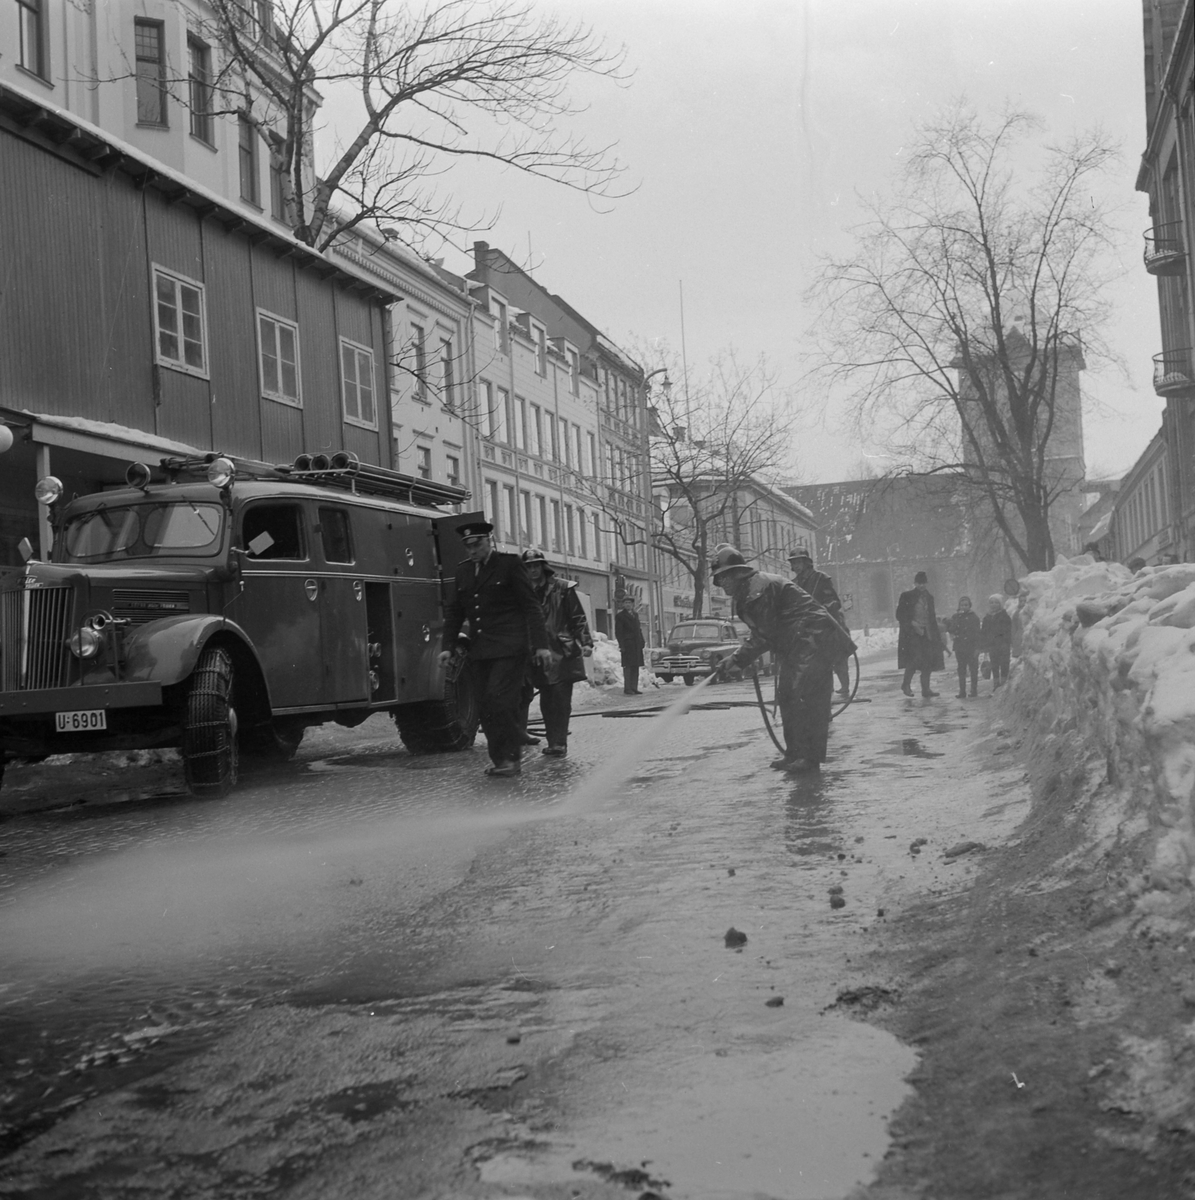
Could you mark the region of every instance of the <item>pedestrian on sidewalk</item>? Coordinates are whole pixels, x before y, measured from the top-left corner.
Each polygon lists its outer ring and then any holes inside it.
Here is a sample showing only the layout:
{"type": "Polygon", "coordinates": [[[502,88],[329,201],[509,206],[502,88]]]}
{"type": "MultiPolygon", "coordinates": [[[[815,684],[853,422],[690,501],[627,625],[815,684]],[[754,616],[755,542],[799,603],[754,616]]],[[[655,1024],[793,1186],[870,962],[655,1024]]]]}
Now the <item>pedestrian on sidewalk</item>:
{"type": "MultiPolygon", "coordinates": [[[[523,552],[522,559],[543,612],[552,662],[548,667],[533,659],[529,669],[532,688],[539,691],[541,712],[545,725],[547,744],[541,753],[550,757],[566,757],[573,688],[574,683],[585,679],[584,657],[592,654],[593,640],[574,582],[558,578],[540,549],[530,549],[523,552]]],[[[526,729],[526,707],[522,727],[526,729]]]]}
{"type": "Polygon", "coordinates": [[[789,579],[756,571],[733,546],[718,546],[711,568],[714,582],[732,598],[736,615],[747,625],[751,635],[736,652],[719,664],[717,675],[724,677],[730,666],[743,667],[770,648],[776,658],[778,669],[776,698],[780,709],[785,748],[782,757],[772,762],[771,767],[793,773],[817,771],[825,758],[831,714],[835,662],[856,652],[855,643],[825,608],[789,579]]]}
{"type": "Polygon", "coordinates": [[[480,718],[491,762],[486,775],[505,777],[519,775],[523,741],[521,693],[529,655],[546,668],[552,662],[543,613],[525,568],[517,555],[497,552],[491,538],[493,526],[486,522],[472,522],[457,528],[469,558],[456,569],[452,599],[447,606],[440,661],[445,664],[455,655],[466,654],[474,672],[479,695],[480,718]],[[466,621],[470,624],[467,642],[457,640],[466,621]]]}
{"type": "Polygon", "coordinates": [[[644,653],[645,639],[636,609],[636,602],[632,596],[625,594],[615,618],[615,638],[619,647],[624,678],[624,694],[639,695],[638,681],[639,671],[644,665],[644,653]]]}
{"type": "Polygon", "coordinates": [[[980,647],[988,656],[992,671],[993,692],[1007,680],[1010,662],[1012,634],[1012,621],[1003,604],[1003,597],[997,593],[989,596],[988,611],[982,620],[980,647]]]}
{"type": "Polygon", "coordinates": [[[911,682],[914,673],[920,673],[921,695],[929,699],[938,696],[930,687],[931,672],[944,669],[944,658],[942,641],[936,619],[934,598],[928,589],[928,578],[925,571],[915,573],[914,589],[901,593],[895,615],[899,626],[898,647],[898,667],[904,670],[902,692],[907,696],[912,696],[911,682]]]}
{"type": "MultiPolygon", "coordinates": [[[[827,610],[849,635],[849,629],[841,600],[830,577],[815,569],[809,548],[801,543],[788,556],[794,582],[827,610]]],[[[834,672],[839,684],[838,693],[844,699],[850,695],[849,676],[849,656],[841,659],[834,664],[834,672]]]]}
{"type": "Polygon", "coordinates": [[[981,633],[981,622],[977,614],[972,611],[971,597],[964,596],[959,599],[957,612],[945,621],[944,626],[951,639],[951,649],[956,659],[959,688],[957,698],[967,698],[966,681],[969,673],[970,679],[970,697],[976,697],[979,666],[979,645],[981,633]]]}

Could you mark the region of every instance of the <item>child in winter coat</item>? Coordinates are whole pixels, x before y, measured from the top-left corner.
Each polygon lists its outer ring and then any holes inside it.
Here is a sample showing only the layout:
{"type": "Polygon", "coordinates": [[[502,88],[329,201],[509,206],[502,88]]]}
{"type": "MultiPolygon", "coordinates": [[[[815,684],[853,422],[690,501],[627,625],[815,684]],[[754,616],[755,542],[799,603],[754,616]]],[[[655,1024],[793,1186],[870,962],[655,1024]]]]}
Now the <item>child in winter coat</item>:
{"type": "Polygon", "coordinates": [[[984,616],[981,627],[980,648],[988,654],[992,672],[993,691],[1007,680],[1010,660],[1012,633],[1012,620],[1003,605],[1003,597],[994,593],[988,600],[988,613],[984,616]]]}
{"type": "Polygon", "coordinates": [[[951,637],[951,649],[956,659],[959,685],[958,698],[966,698],[966,679],[969,674],[971,698],[977,696],[977,686],[981,624],[978,615],[973,612],[971,597],[964,596],[959,599],[957,612],[947,619],[945,626],[951,637]]]}

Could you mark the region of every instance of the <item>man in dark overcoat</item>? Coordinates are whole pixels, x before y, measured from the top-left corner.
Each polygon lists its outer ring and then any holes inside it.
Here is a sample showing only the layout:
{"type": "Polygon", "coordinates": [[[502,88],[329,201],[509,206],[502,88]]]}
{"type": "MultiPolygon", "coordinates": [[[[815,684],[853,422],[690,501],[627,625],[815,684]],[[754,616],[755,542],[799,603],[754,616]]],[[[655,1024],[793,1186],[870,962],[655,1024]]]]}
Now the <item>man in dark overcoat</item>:
{"type": "Polygon", "coordinates": [[[505,777],[519,775],[523,735],[520,725],[521,707],[520,695],[529,655],[545,667],[552,662],[543,612],[525,568],[517,555],[497,552],[491,538],[493,526],[485,521],[460,526],[458,530],[469,558],[456,569],[454,593],[447,609],[440,660],[446,664],[455,654],[467,653],[478,686],[481,723],[492,764],[485,773],[505,777]],[[467,646],[457,641],[466,620],[469,626],[467,646]]]}
{"type": "Polygon", "coordinates": [[[916,572],[913,589],[902,593],[897,601],[896,618],[899,626],[898,647],[898,667],[904,670],[902,690],[906,696],[913,696],[911,683],[914,673],[920,673],[921,695],[927,699],[939,695],[930,689],[930,678],[932,671],[944,669],[943,643],[936,619],[934,597],[929,591],[927,573],[916,572]]]}
{"type": "Polygon", "coordinates": [[[855,643],[826,609],[790,580],[756,571],[733,546],[718,547],[712,565],[713,581],[732,597],[736,615],[750,628],[750,638],[726,661],[742,668],[766,650],[772,650],[778,665],[777,695],[786,749],[784,755],[770,765],[791,773],[817,771],[825,758],[831,714],[835,662],[855,652],[855,643]]]}
{"type": "MultiPolygon", "coordinates": [[[[540,693],[540,707],[545,726],[547,745],[541,752],[548,757],[566,757],[573,687],[574,683],[585,679],[584,657],[592,655],[593,639],[574,582],[558,578],[540,549],[530,549],[523,552],[522,558],[544,613],[552,661],[548,668],[534,662],[530,669],[531,684],[540,693]]],[[[523,728],[527,724],[524,710],[523,728]]]]}
{"type": "MultiPolygon", "coordinates": [[[[809,549],[800,544],[788,556],[794,582],[827,610],[837,620],[844,630],[849,633],[849,628],[841,600],[830,577],[815,569],[809,549]]],[[[845,657],[834,664],[834,671],[839,684],[839,696],[846,697],[850,695],[849,676],[849,657],[845,657]]]]}
{"type": "Polygon", "coordinates": [[[644,664],[645,639],[633,597],[626,595],[621,602],[615,621],[615,638],[619,646],[624,679],[624,694],[639,695],[638,680],[639,670],[644,664]]]}

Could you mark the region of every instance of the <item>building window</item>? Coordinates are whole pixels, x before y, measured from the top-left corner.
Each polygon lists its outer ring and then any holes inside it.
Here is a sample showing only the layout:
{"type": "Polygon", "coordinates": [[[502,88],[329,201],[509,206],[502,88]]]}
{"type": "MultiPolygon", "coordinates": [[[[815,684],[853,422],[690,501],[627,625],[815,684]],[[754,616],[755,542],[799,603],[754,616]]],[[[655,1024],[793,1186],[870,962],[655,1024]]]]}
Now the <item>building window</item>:
{"type": "MultiPolygon", "coordinates": [[[[498,522],[498,482],[491,480],[485,480],[485,515],[488,522],[496,526],[498,522]]],[[[495,529],[496,534],[501,532],[495,529]]]]}
{"type": "Polygon", "coordinates": [[[278,222],[286,222],[285,183],[286,173],[284,169],[282,151],[283,138],[275,133],[271,133],[269,139],[269,170],[271,217],[278,222]]]}
{"type": "Polygon", "coordinates": [[[441,384],[442,391],[441,402],[444,406],[449,408],[453,407],[454,397],[453,355],[451,339],[441,338],[440,345],[441,384]]]}
{"type": "Polygon", "coordinates": [[[561,460],[568,466],[572,466],[572,456],[569,435],[569,422],[561,416],[560,420],[560,438],[561,460]]]}
{"type": "Polygon", "coordinates": [[[206,331],[203,285],[154,266],[156,360],[160,365],[207,378],[206,331]]]}
{"type": "Polygon", "coordinates": [[[507,304],[496,297],[492,297],[492,312],[495,319],[495,349],[503,353],[509,353],[509,312],[507,304]]]}
{"type": "Polygon", "coordinates": [[[341,356],[344,418],[350,423],[376,429],[377,422],[374,398],[373,353],[371,349],[340,339],[341,356]]]}
{"type": "Polygon", "coordinates": [[[551,500],[552,525],[551,529],[552,539],[552,550],[557,553],[561,552],[563,541],[562,518],[561,503],[557,500],[551,500]]]}
{"type": "Polygon", "coordinates": [[[447,467],[447,482],[453,486],[460,486],[460,459],[456,456],[450,455],[446,457],[447,467]]]}
{"type": "Polygon", "coordinates": [[[515,443],[518,449],[525,451],[528,447],[527,422],[527,403],[524,397],[515,396],[515,443]]]}
{"type": "Polygon", "coordinates": [[[573,396],[579,396],[580,390],[579,386],[580,374],[580,368],[579,355],[576,350],[570,349],[567,351],[570,382],[570,390],[573,396]]]}
{"type": "Polygon", "coordinates": [[[297,326],[283,319],[259,310],[258,315],[260,374],[262,393],[265,397],[296,406],[301,406],[298,336],[297,326]]]}
{"type": "Polygon", "coordinates": [[[536,373],[542,377],[546,377],[547,371],[547,342],[545,330],[541,326],[532,325],[533,336],[535,341],[536,363],[536,373]]]}
{"type": "Polygon", "coordinates": [[[508,390],[503,388],[498,388],[498,404],[503,414],[503,425],[504,433],[503,440],[509,445],[513,446],[516,435],[515,428],[515,418],[510,394],[508,390]]]}
{"type": "Polygon", "coordinates": [[[593,545],[593,553],[594,559],[599,561],[603,558],[602,541],[602,535],[600,525],[599,515],[596,510],[592,515],[593,545]]]}
{"type": "Polygon", "coordinates": [[[542,455],[542,439],[543,435],[542,416],[542,411],[539,405],[534,404],[530,406],[529,452],[538,457],[542,455]]]}
{"type": "Polygon", "coordinates": [[[537,498],[538,512],[538,534],[540,547],[546,550],[550,537],[547,504],[546,498],[542,495],[537,498]]]}
{"type": "Polygon", "coordinates": [[[240,192],[241,199],[255,206],[259,205],[257,151],[257,133],[253,123],[246,113],[239,113],[237,119],[238,123],[240,192]]]}
{"type": "Polygon", "coordinates": [[[415,399],[426,400],[427,381],[426,364],[426,341],[424,328],[420,325],[412,323],[411,328],[411,338],[415,361],[414,370],[415,378],[414,393],[415,399]]]}
{"type": "Polygon", "coordinates": [[[552,461],[559,461],[558,430],[555,416],[548,414],[546,418],[551,443],[550,452],[552,461]]]}
{"type": "Polygon", "coordinates": [[[567,552],[571,556],[575,556],[576,551],[575,536],[574,510],[572,505],[566,504],[564,507],[564,522],[566,537],[567,552]]]}
{"type": "Polygon", "coordinates": [[[17,0],[18,16],[19,66],[48,82],[48,65],[45,0],[17,0]]]}
{"type": "Polygon", "coordinates": [[[591,478],[595,478],[599,475],[601,465],[597,452],[596,435],[592,432],[587,433],[588,453],[588,470],[591,478]]]}
{"type": "Polygon", "coordinates": [[[425,479],[432,479],[431,448],[425,446],[416,446],[416,470],[419,477],[425,479]]]}
{"type": "Polygon", "coordinates": [[[506,541],[513,543],[519,543],[518,518],[516,503],[516,495],[514,487],[509,485],[504,485],[503,489],[504,509],[504,519],[506,526],[506,541]]]}
{"type": "Polygon", "coordinates": [[[531,493],[525,490],[521,494],[523,530],[523,539],[526,544],[535,545],[535,536],[533,518],[533,506],[531,493]]]}
{"type": "Polygon", "coordinates": [[[489,436],[495,441],[502,442],[506,441],[505,393],[499,389],[496,398],[494,385],[488,381],[483,381],[482,385],[484,406],[487,419],[489,436]]]}
{"type": "Polygon", "coordinates": [[[188,60],[188,84],[191,134],[209,145],[213,144],[211,106],[210,48],[204,43],[191,35],[187,37],[188,60]]]}
{"type": "Polygon", "coordinates": [[[579,425],[574,425],[575,462],[576,469],[583,474],[585,473],[584,446],[584,442],[583,431],[579,425]]]}
{"type": "Polygon", "coordinates": [[[135,43],[135,67],[137,110],[137,123],[143,125],[166,126],[166,97],[163,23],[156,21],[134,19],[135,43]]]}
{"type": "Polygon", "coordinates": [[[583,509],[577,508],[580,558],[588,558],[588,539],[587,520],[586,515],[583,509]]]}

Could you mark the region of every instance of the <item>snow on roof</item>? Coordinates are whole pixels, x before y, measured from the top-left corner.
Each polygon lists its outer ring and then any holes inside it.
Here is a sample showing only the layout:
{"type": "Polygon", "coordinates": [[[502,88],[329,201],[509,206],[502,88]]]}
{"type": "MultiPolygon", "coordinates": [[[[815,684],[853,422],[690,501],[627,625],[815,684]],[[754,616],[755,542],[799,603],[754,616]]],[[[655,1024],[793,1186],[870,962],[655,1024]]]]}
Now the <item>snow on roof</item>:
{"type": "Polygon", "coordinates": [[[12,410],[22,417],[47,427],[87,434],[113,441],[128,443],[169,454],[193,456],[208,452],[184,443],[160,437],[142,430],[117,424],[78,417],[34,413],[27,410],[12,410]]]}

